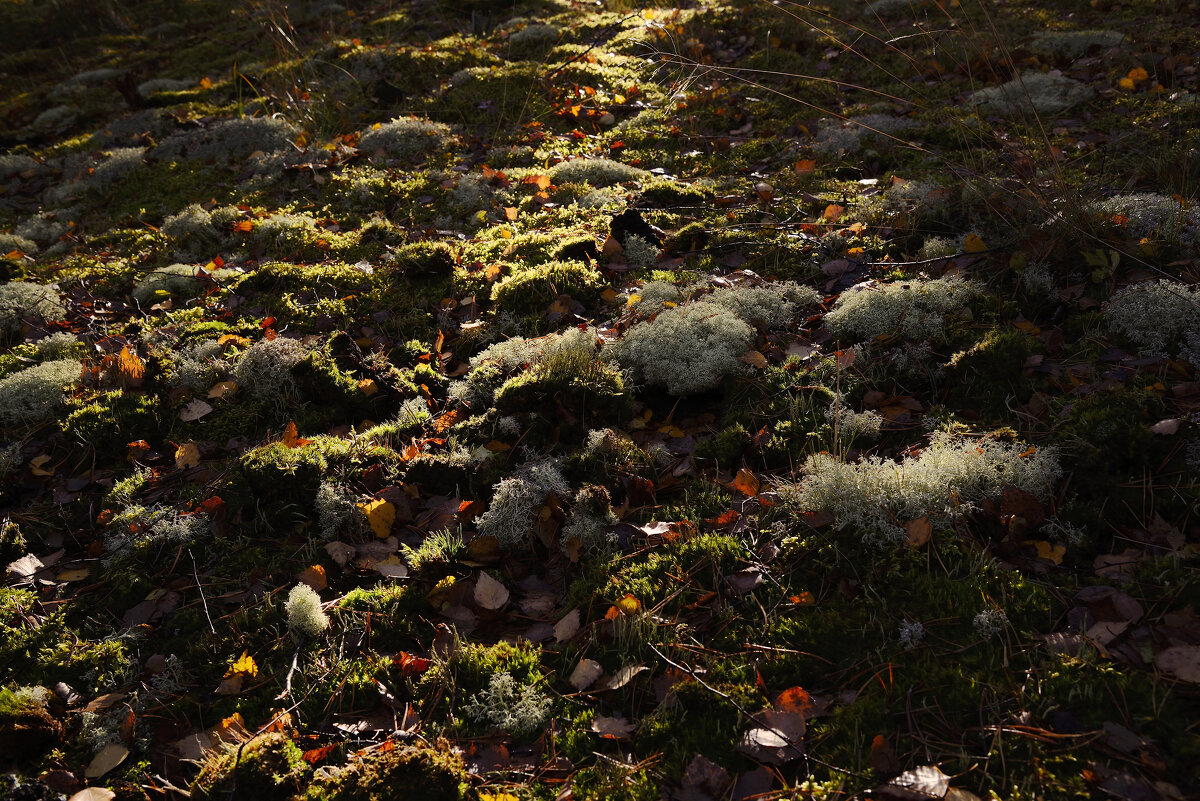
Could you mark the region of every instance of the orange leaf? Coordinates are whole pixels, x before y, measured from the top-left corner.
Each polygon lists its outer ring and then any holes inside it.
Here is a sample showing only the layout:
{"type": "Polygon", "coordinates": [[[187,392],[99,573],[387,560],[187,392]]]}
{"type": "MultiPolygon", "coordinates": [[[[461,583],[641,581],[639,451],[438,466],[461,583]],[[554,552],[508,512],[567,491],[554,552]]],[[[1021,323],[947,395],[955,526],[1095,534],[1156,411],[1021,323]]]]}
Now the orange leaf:
{"type": "Polygon", "coordinates": [[[433,663],[430,659],[418,657],[403,651],[396,654],[395,664],[399,669],[402,677],[409,677],[419,675],[425,672],[433,663]]]}
{"type": "Polygon", "coordinates": [[[729,487],[738,491],[747,496],[753,497],[758,494],[760,487],[760,482],[753,472],[747,468],[742,468],[736,475],[729,487]]]}
{"type": "Polygon", "coordinates": [[[310,586],[313,590],[318,591],[325,589],[328,585],[325,568],[320,565],[313,565],[301,571],[296,578],[301,582],[310,586]]]}
{"type": "Polygon", "coordinates": [[[141,386],[145,375],[145,363],[125,345],[118,356],[117,367],[118,380],[124,388],[133,388],[141,386]]]}
{"type": "Polygon", "coordinates": [[[421,452],[419,446],[414,443],[410,443],[404,450],[402,454],[402,461],[408,461],[418,456],[421,452]]]}
{"type": "Polygon", "coordinates": [[[520,210],[516,207],[504,207],[504,211],[506,219],[511,222],[516,221],[520,210]]]}
{"type": "Polygon", "coordinates": [[[799,175],[810,175],[815,171],[816,161],[813,159],[801,159],[794,164],[794,171],[799,175]]]}
{"type": "Polygon", "coordinates": [[[970,233],[965,237],[964,246],[967,253],[974,253],[985,252],[988,248],[982,238],[976,234],[970,233]]]}
{"type": "Polygon", "coordinates": [[[837,221],[841,217],[845,210],[845,207],[837,204],[829,204],[824,211],[822,216],[826,222],[832,223],[837,221]]]}
{"type": "Polygon", "coordinates": [[[209,77],[205,77],[201,79],[199,84],[200,88],[207,90],[213,88],[213,81],[209,77]]]}
{"type": "Polygon", "coordinates": [[[459,414],[456,410],[452,410],[434,419],[433,426],[434,430],[439,434],[444,433],[459,420],[459,414]]]}
{"type": "Polygon", "coordinates": [[[310,440],[299,437],[295,422],[291,421],[286,428],[282,438],[282,444],[289,448],[296,448],[311,444],[310,440]]]}
{"type": "Polygon", "coordinates": [[[310,765],[316,764],[324,759],[338,747],[338,743],[330,743],[330,744],[303,752],[302,759],[310,765]]]}
{"type": "Polygon", "coordinates": [[[249,220],[243,220],[235,223],[232,227],[235,232],[250,233],[253,229],[253,222],[249,220]]]}
{"type": "Polygon", "coordinates": [[[794,686],[780,693],[776,700],[775,706],[777,710],[799,714],[807,716],[816,710],[816,706],[812,700],[810,694],[800,686],[794,686]]]}

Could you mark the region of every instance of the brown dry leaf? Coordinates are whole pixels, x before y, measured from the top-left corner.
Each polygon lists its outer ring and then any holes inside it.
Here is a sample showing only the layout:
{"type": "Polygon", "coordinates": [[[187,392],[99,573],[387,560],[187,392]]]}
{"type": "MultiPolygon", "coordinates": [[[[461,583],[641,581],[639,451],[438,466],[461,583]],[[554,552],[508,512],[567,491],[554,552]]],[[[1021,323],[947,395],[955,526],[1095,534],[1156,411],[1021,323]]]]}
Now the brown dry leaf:
{"type": "Polygon", "coordinates": [[[845,207],[837,204],[829,204],[825,209],[822,216],[826,222],[831,223],[837,222],[845,211],[845,207]]]}
{"type": "Polygon", "coordinates": [[[802,757],[804,753],[803,740],[806,729],[804,716],[798,713],[766,710],[755,716],[756,722],[763,725],[748,730],[735,749],[758,761],[775,765],[782,765],[802,757]]]}
{"type": "Polygon", "coordinates": [[[359,391],[368,397],[372,396],[379,391],[379,386],[375,380],[368,378],[364,378],[359,381],[357,385],[359,391]]]}
{"type": "Polygon", "coordinates": [[[477,605],[488,610],[497,610],[504,606],[510,598],[510,592],[502,583],[493,578],[487,572],[481,572],[477,580],[473,596],[477,605]]]}
{"type": "Polygon", "coordinates": [[[1159,435],[1168,436],[1176,434],[1180,428],[1181,422],[1179,418],[1170,418],[1159,421],[1150,427],[1152,432],[1159,435]]]}
{"type": "Polygon", "coordinates": [[[197,445],[193,443],[187,443],[176,448],[174,456],[177,469],[184,470],[195,467],[200,463],[200,454],[197,445]]]}
{"type": "Polygon", "coordinates": [[[73,794],[68,801],[111,801],[116,798],[116,794],[112,790],[102,787],[87,787],[73,794]]]}
{"type": "Polygon", "coordinates": [[[299,448],[312,443],[310,440],[300,437],[296,425],[294,421],[290,421],[285,429],[281,442],[285,447],[292,448],[299,448]]]}
{"type": "Polygon", "coordinates": [[[313,590],[318,592],[326,588],[328,585],[325,569],[320,565],[313,565],[297,573],[297,579],[301,582],[310,586],[313,590]]]}
{"type": "Polygon", "coordinates": [[[86,567],[82,567],[63,570],[54,576],[57,581],[67,582],[80,581],[87,579],[90,574],[90,570],[86,567]]]}
{"type": "Polygon", "coordinates": [[[750,350],[738,357],[739,360],[752,366],[758,369],[765,369],[768,365],[768,360],[762,353],[756,350],[750,350]]]}
{"type": "Polygon", "coordinates": [[[612,739],[626,739],[636,728],[634,724],[620,717],[596,716],[591,725],[591,729],[603,738],[612,739]]]}
{"type": "Polygon", "coordinates": [[[599,663],[590,659],[581,659],[567,681],[578,691],[583,691],[592,685],[603,673],[603,669],[599,663]]]}
{"type": "Polygon", "coordinates": [[[581,619],[579,609],[573,609],[555,624],[553,631],[556,641],[560,643],[568,641],[574,638],[578,632],[581,626],[581,619]]]}
{"type": "Polygon", "coordinates": [[[129,755],[130,749],[119,743],[109,743],[95,755],[84,771],[84,777],[90,779],[102,776],[120,765],[129,755]]]}
{"type": "Polygon", "coordinates": [[[932,533],[932,526],[927,515],[908,522],[904,525],[908,543],[914,547],[923,547],[929,540],[932,533]]]}
{"type": "Polygon", "coordinates": [[[1165,648],[1155,656],[1154,663],[1157,668],[1173,675],[1180,680],[1195,684],[1200,684],[1200,645],[1182,645],[1165,648]]]}
{"type": "Polygon", "coordinates": [[[198,420],[212,412],[214,407],[200,399],[196,399],[184,406],[180,413],[180,420],[184,422],[190,422],[198,420]]]}
{"type": "Polygon", "coordinates": [[[333,541],[324,546],[326,551],[336,564],[343,567],[356,555],[356,548],[352,545],[339,541],[333,541]]]}
{"type": "Polygon", "coordinates": [[[637,675],[649,669],[646,665],[628,665],[618,670],[617,673],[607,678],[599,685],[598,689],[605,690],[611,690],[618,689],[629,683],[637,675]]]}
{"type": "Polygon", "coordinates": [[[408,571],[407,567],[401,559],[394,553],[373,564],[374,569],[383,576],[387,578],[397,579],[404,578],[408,575],[408,571]]]}

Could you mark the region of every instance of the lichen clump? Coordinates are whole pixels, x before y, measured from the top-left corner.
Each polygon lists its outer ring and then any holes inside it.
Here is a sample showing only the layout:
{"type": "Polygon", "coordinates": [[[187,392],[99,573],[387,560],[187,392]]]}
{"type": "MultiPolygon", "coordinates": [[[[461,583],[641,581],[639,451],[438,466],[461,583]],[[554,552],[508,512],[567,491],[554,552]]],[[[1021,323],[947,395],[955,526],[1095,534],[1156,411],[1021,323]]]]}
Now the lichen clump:
{"type": "Polygon", "coordinates": [[[322,609],[319,595],[307,584],[301,583],[293,587],[288,596],[285,607],[289,629],[303,636],[316,637],[325,631],[330,625],[329,619],[322,609]]]}
{"type": "Polygon", "coordinates": [[[1200,364],[1200,288],[1169,280],[1162,279],[1130,285],[1117,292],[1103,308],[1102,316],[1107,328],[1128,337],[1144,355],[1163,355],[1176,352],[1186,342],[1187,357],[1194,363],[1200,364]]]}
{"type": "Polygon", "coordinates": [[[1087,85],[1061,75],[1031,71],[1027,71],[1017,78],[998,86],[981,89],[973,94],[970,103],[980,111],[1007,116],[1025,113],[1056,114],[1063,112],[1092,98],[1096,93],[1087,85]]]}
{"type": "Polygon", "coordinates": [[[860,530],[864,541],[879,544],[903,542],[906,533],[901,524],[927,516],[947,520],[959,519],[984,499],[998,498],[1011,486],[1045,500],[1062,472],[1056,452],[990,437],[971,439],[940,432],[934,434],[930,445],[915,457],[907,457],[898,462],[874,456],[849,464],[826,452],[812,456],[803,464],[804,479],[786,492],[791,501],[805,511],[825,511],[833,514],[837,527],[860,530]]]}
{"type": "Polygon", "coordinates": [[[82,367],[78,361],[68,359],[45,362],[0,379],[0,424],[9,425],[38,422],[47,418],[61,405],[65,391],[79,381],[82,367]]]}
{"type": "Polygon", "coordinates": [[[943,336],[947,316],[961,312],[978,290],[973,283],[957,278],[944,278],[886,283],[871,282],[857,285],[842,293],[834,307],[825,317],[825,323],[837,337],[861,341],[896,335],[915,340],[934,338],[943,336]]]}

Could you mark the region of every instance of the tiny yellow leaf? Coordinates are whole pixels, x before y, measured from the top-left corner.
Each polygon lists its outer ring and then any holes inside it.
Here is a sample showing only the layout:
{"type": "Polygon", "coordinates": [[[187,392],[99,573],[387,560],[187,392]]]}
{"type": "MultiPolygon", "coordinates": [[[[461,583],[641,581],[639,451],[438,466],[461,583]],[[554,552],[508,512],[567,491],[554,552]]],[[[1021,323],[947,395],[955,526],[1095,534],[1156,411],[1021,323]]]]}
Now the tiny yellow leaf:
{"type": "Polygon", "coordinates": [[[981,237],[976,234],[972,233],[966,236],[964,244],[965,250],[969,253],[974,253],[983,252],[988,249],[981,237]]]}
{"type": "Polygon", "coordinates": [[[208,399],[220,399],[235,392],[238,388],[236,382],[227,380],[218,383],[210,389],[207,395],[208,399]]]}
{"type": "Polygon", "coordinates": [[[231,678],[235,676],[242,676],[252,678],[257,676],[258,669],[255,660],[249,655],[247,651],[243,651],[243,654],[230,666],[225,675],[226,678],[231,678]]]}

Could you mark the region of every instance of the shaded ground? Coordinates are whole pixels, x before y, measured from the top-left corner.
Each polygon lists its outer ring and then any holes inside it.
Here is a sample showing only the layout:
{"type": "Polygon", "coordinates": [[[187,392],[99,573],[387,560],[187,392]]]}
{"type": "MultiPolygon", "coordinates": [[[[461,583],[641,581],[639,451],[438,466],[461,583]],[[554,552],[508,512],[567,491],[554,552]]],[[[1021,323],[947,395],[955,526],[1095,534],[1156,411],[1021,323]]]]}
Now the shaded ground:
{"type": "Polygon", "coordinates": [[[1185,798],[1199,793],[1200,588],[1197,582],[1200,331],[1196,3],[879,3],[866,4],[472,2],[5,2],[0,17],[11,44],[0,57],[0,558],[0,783],[15,798],[106,797],[283,798],[849,798],[870,789],[883,798],[1185,798]]]}

